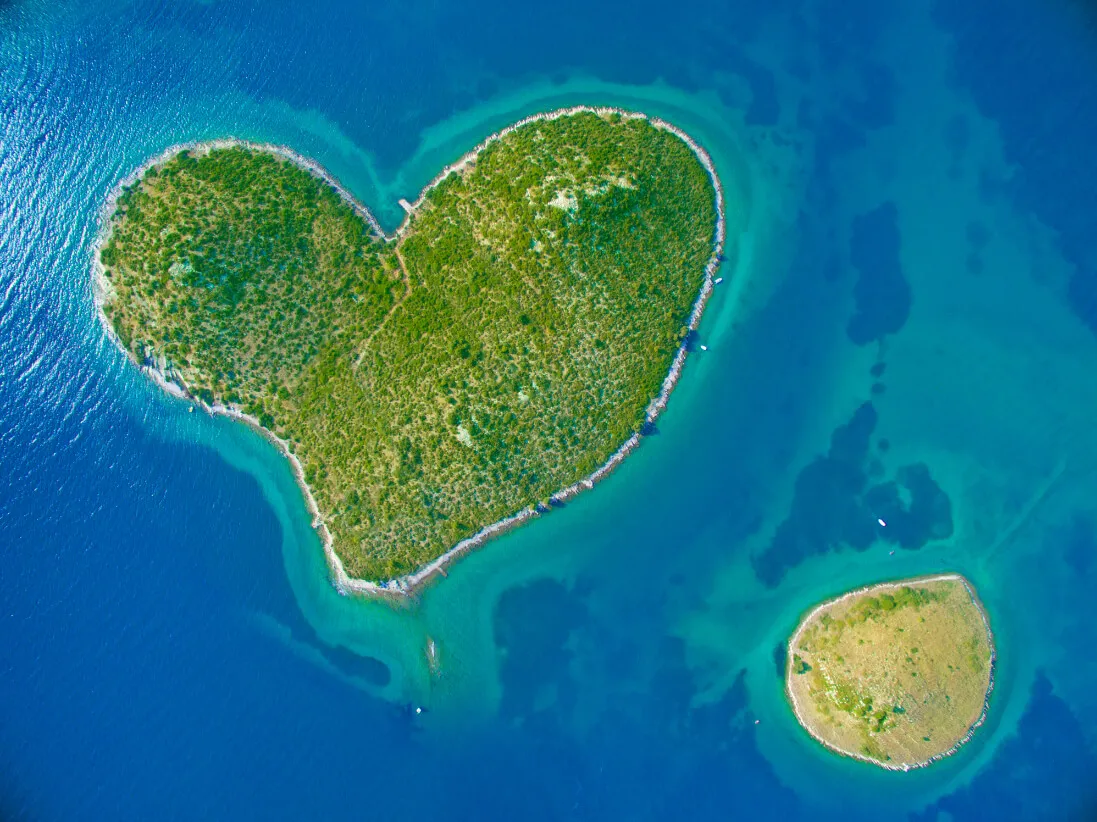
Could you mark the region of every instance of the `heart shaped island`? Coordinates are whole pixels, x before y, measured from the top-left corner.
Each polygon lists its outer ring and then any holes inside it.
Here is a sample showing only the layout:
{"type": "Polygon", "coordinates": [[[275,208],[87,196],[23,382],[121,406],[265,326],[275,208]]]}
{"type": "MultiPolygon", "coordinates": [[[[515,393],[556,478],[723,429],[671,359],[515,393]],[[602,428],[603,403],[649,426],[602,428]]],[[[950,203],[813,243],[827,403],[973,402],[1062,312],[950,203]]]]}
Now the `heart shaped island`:
{"type": "Polygon", "coordinates": [[[724,220],[722,190],[708,155],[684,133],[662,121],[626,111],[580,107],[536,115],[498,132],[442,173],[424,191],[395,235],[385,236],[374,217],[319,167],[283,148],[228,140],[177,147],[138,170],[112,198],[95,259],[95,294],[108,334],[162,386],[213,411],[241,418],[265,432],[293,462],[340,591],[408,592],[451,558],[590,486],[627,455],[663,406],[675,383],[722,254],[724,220]]]}

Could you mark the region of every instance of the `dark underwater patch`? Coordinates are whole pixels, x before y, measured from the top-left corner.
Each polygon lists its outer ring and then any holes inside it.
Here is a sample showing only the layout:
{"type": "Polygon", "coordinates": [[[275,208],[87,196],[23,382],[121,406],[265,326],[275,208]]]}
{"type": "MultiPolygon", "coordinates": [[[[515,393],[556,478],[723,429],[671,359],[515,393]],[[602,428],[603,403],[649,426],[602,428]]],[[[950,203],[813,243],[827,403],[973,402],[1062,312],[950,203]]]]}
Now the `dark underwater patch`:
{"type": "Polygon", "coordinates": [[[854,290],[855,312],[847,327],[847,335],[855,345],[865,345],[901,330],[909,315],[912,297],[910,286],[903,273],[900,260],[901,239],[896,205],[890,201],[854,219],[850,244],[850,261],[859,274],[854,290]]]}
{"type": "Polygon", "coordinates": [[[1097,228],[1097,164],[1078,160],[1090,156],[1097,141],[1097,86],[1092,81],[1097,74],[1097,15],[1092,3],[1062,3],[1053,8],[1024,0],[978,0],[966,3],[937,1],[933,11],[935,21],[952,35],[954,44],[950,75],[969,92],[982,114],[998,123],[1006,161],[1016,169],[1003,193],[1014,200],[1020,211],[1029,211],[1059,233],[1063,253],[1077,267],[1065,294],[1067,305],[1097,335],[1097,271],[1088,261],[1097,228]]]}
{"type": "Polygon", "coordinates": [[[1090,820],[1097,818],[1097,786],[1092,778],[1097,771],[1097,761],[1079,721],[1064,700],[1055,694],[1051,683],[1043,672],[1039,672],[1033,684],[1028,704],[1014,735],[1001,744],[992,761],[968,785],[942,798],[912,818],[912,822],[935,822],[940,819],[1055,820],[1059,822],[1090,820]]]}
{"type": "Polygon", "coordinates": [[[817,34],[821,56],[828,67],[836,68],[845,64],[862,62],[892,22],[896,10],[891,4],[875,2],[871,0],[820,0],[816,9],[818,19],[828,24],[819,26],[817,34]]]}
{"type": "Polygon", "coordinates": [[[773,652],[773,659],[777,678],[783,683],[785,678],[788,656],[788,648],[786,642],[781,642],[776,645],[773,652]]]}
{"type": "Polygon", "coordinates": [[[350,676],[363,679],[378,687],[385,687],[391,680],[391,672],[387,665],[373,657],[357,654],[341,646],[335,647],[316,644],[316,646],[327,660],[342,672],[350,676]]]}
{"type": "Polygon", "coordinates": [[[581,596],[556,580],[543,578],[504,591],[497,604],[493,620],[495,640],[499,661],[499,674],[503,690],[499,713],[507,719],[530,718],[537,713],[568,711],[574,705],[576,697],[575,684],[570,675],[572,652],[566,645],[572,632],[588,622],[587,608],[581,596]],[[555,703],[551,708],[543,702],[544,694],[555,691],[555,703]]]}
{"type": "Polygon", "coordinates": [[[877,129],[891,125],[894,121],[895,76],[892,70],[886,65],[871,61],[865,61],[860,67],[859,73],[862,89],[860,97],[847,103],[847,111],[857,125],[864,129],[877,129]]]}
{"type": "Polygon", "coordinates": [[[829,451],[806,465],[797,476],[791,509],[765,550],[751,558],[755,574],[767,587],[775,587],[789,570],[813,555],[849,548],[863,552],[879,538],[908,550],[917,550],[930,541],[948,538],[954,531],[950,498],[933,479],[927,466],[921,462],[898,468],[893,479],[869,486],[870,479],[884,471],[877,457],[870,455],[872,435],[877,423],[877,412],[870,401],[857,408],[850,420],[833,431],[829,451]]]}
{"type": "Polygon", "coordinates": [[[772,819],[798,819],[804,813],[796,794],[777,779],[769,763],[757,750],[756,731],[750,712],[744,672],[740,671],[733,685],[719,700],[694,706],[684,719],[685,738],[689,740],[679,748],[669,785],[660,802],[655,805],[651,819],[681,819],[682,808],[689,807],[691,819],[740,819],[759,818],[761,808],[765,809],[761,816],[772,819]]]}
{"type": "Polygon", "coordinates": [[[908,550],[916,550],[932,540],[946,539],[952,535],[953,527],[950,499],[933,479],[925,463],[915,463],[898,469],[895,480],[876,485],[864,493],[863,502],[870,513],[888,524],[877,533],[883,540],[908,550]]]}

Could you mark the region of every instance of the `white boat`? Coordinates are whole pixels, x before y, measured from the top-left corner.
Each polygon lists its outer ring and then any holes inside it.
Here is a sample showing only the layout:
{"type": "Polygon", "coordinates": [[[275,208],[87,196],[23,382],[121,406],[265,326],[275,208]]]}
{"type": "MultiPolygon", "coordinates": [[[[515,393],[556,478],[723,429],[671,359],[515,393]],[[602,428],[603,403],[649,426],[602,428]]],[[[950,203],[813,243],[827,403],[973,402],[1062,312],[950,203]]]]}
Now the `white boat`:
{"type": "Polygon", "coordinates": [[[709,350],[708,349],[706,345],[701,345],[700,348],[700,350],[705,351],[709,350]]]}
{"type": "Polygon", "coordinates": [[[723,278],[719,277],[714,281],[714,285],[718,285],[723,282],[723,278]]]}

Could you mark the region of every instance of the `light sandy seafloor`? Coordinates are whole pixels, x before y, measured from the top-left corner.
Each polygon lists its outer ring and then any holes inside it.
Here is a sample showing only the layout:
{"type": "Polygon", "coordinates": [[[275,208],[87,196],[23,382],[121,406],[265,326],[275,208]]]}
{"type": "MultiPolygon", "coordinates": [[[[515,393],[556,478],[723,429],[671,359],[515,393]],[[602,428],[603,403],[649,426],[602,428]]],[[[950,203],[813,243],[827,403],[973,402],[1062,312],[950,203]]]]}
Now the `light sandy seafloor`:
{"type": "Polygon", "coordinates": [[[972,738],[974,733],[984,722],[988,713],[990,695],[994,687],[996,660],[994,637],[986,610],[968,580],[960,574],[951,573],[880,583],[859,588],[818,605],[805,615],[788,641],[786,667],[786,694],[800,725],[815,739],[828,749],[841,755],[864,761],[888,770],[903,771],[926,767],[955,753],[972,738]],[[950,748],[924,761],[911,765],[890,765],[864,755],[837,747],[818,735],[802,714],[795,695],[789,686],[794,648],[800,635],[817,613],[850,598],[873,592],[905,587],[915,584],[947,580],[959,581],[964,587],[979,612],[985,626],[990,653],[990,676],[980,715],[963,736],[950,748]]]}
{"type": "MultiPolygon", "coordinates": [[[[574,106],[530,115],[490,135],[454,163],[446,165],[411,204],[401,225],[390,235],[384,232],[375,216],[319,164],[283,146],[231,138],[178,144],[155,156],[127,175],[110,195],[100,216],[100,231],[92,247],[92,289],[97,315],[109,338],[161,388],[172,395],[192,401],[212,414],[221,414],[246,423],[273,443],[288,460],[322,542],[333,584],[340,593],[377,597],[410,595],[453,560],[543,512],[532,504],[464,539],[436,559],[412,573],[380,584],[350,577],[334,549],[334,541],[305,478],[302,465],[287,443],[262,426],[259,420],[237,408],[218,404],[208,405],[189,393],[179,376],[170,372],[166,363],[138,363],[121,343],[102,309],[112,289],[99,258],[99,251],[110,237],[111,223],[119,196],[150,169],[164,163],[185,150],[204,154],[214,149],[240,146],[273,153],[303,168],[331,185],[341,198],[369,223],[378,236],[389,243],[405,234],[429,192],[451,174],[465,170],[488,145],[527,124],[588,111],[601,116],[616,114],[629,119],[646,119],[656,127],[672,133],[688,145],[710,177],[715,195],[716,220],[712,253],[704,271],[704,281],[695,300],[687,324],[690,331],[695,331],[714,287],[715,274],[721,262],[726,236],[726,220],[723,188],[709,154],[685,132],[662,119],[615,107],[574,106]]],[[[641,434],[634,434],[601,466],[586,477],[554,493],[549,500],[559,503],[587,490],[614,470],[641,441],[641,434]]],[[[688,351],[689,337],[681,344],[658,394],[647,406],[646,421],[653,422],[663,410],[681,374],[688,351]]]]}

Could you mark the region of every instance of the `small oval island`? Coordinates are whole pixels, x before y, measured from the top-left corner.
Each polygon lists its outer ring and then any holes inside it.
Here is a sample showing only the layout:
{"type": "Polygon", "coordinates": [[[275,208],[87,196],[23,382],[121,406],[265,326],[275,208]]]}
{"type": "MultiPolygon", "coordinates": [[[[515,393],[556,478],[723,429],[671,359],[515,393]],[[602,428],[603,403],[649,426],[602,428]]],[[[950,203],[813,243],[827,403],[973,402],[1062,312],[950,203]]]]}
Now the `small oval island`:
{"type": "Polygon", "coordinates": [[[860,589],[819,605],[807,614],[789,640],[786,670],[787,693],[798,721],[815,739],[834,751],[890,769],[906,770],[927,765],[956,751],[983,721],[993,680],[995,652],[988,618],[969,581],[956,573],[880,584],[860,589]]]}

